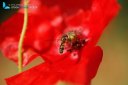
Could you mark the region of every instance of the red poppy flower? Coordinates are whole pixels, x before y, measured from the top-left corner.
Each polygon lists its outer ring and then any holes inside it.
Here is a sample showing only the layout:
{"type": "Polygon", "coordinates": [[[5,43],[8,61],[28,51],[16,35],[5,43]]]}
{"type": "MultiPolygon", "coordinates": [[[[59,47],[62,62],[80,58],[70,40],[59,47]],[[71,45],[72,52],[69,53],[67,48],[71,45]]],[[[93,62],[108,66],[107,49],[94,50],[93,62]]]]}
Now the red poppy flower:
{"type": "MultiPolygon", "coordinates": [[[[116,0],[76,0],[77,1],[69,0],[62,1],[58,0],[44,0],[40,1],[36,0],[30,0],[30,4],[34,4],[38,5],[38,9],[29,9],[29,21],[26,35],[25,36],[23,50],[23,65],[25,65],[33,59],[38,56],[41,56],[44,60],[45,58],[45,63],[42,64],[29,70],[8,79],[7,80],[8,85],[37,85],[35,84],[42,85],[54,85],[56,82],[60,80],[68,82],[74,83],[77,85],[89,85],[90,81],[95,75],[98,67],[101,60],[102,55],[102,51],[99,47],[95,47],[96,44],[105,27],[110,21],[117,13],[119,9],[119,5],[117,4],[116,0]]],[[[6,56],[16,62],[17,62],[17,45],[23,22],[23,11],[21,8],[18,12],[0,26],[0,34],[2,35],[0,38],[0,48],[4,54],[6,56]],[[13,28],[16,31],[12,31],[13,28]],[[20,20],[19,22],[16,20],[20,20]]]]}
{"type": "MultiPolygon", "coordinates": [[[[87,38],[88,42],[89,44],[90,42],[90,46],[94,46],[102,32],[105,27],[113,17],[117,14],[119,7],[116,1],[117,0],[108,0],[110,1],[102,0],[104,1],[92,0],[88,1],[86,0],[72,1],[74,0],[66,1],[55,0],[49,1],[44,0],[42,1],[34,0],[32,1],[30,0],[30,5],[38,6],[37,7],[37,9],[33,9],[29,8],[29,21],[27,31],[24,42],[23,53],[23,66],[25,65],[37,56],[42,56],[42,53],[44,59],[52,61],[60,59],[60,54],[59,53],[58,48],[61,42],[57,42],[55,46],[54,44],[58,39],[57,40],[59,34],[60,37],[64,33],[63,31],[67,32],[71,30],[77,30],[81,31],[82,36],[87,38]],[[49,54],[54,50],[55,52],[55,48],[56,50],[55,54],[59,55],[58,57],[53,58],[53,55],[49,54]],[[46,56],[46,54],[47,50],[48,52],[46,56]],[[50,42],[53,41],[54,39],[54,42],[50,42]],[[45,51],[45,56],[44,54],[45,51]]],[[[0,34],[3,36],[0,36],[0,48],[4,55],[10,59],[17,63],[17,47],[20,33],[22,28],[23,20],[23,12],[21,8],[18,13],[15,14],[10,18],[0,25],[0,34]]],[[[85,46],[89,48],[89,45],[85,46]]]]}

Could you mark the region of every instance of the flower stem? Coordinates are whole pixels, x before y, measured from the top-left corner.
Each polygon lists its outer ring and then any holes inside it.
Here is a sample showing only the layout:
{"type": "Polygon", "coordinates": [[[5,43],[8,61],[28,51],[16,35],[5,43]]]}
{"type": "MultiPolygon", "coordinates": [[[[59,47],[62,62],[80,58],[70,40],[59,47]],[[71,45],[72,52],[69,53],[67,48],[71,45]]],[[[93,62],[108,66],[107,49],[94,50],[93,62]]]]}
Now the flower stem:
{"type": "Polygon", "coordinates": [[[22,49],[24,38],[26,32],[28,20],[28,0],[24,0],[24,19],[23,26],[20,37],[18,47],[18,71],[21,72],[22,72],[22,49]]]}

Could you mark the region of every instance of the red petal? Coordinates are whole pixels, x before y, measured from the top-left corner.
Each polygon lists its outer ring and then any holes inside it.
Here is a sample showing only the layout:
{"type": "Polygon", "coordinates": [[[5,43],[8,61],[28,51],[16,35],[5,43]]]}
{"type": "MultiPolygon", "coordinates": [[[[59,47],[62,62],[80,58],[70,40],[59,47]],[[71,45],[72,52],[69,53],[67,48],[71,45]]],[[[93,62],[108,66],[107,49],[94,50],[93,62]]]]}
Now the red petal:
{"type": "Polygon", "coordinates": [[[101,51],[100,47],[96,47],[87,52],[83,51],[82,56],[84,57],[84,61],[82,57],[80,60],[80,62],[74,62],[74,58],[73,60],[72,57],[68,57],[64,59],[57,62],[51,64],[46,62],[45,63],[35,67],[22,73],[7,79],[6,80],[8,85],[40,85],[55,85],[56,82],[61,80],[66,82],[70,82],[75,84],[78,85],[88,85],[90,84],[90,80],[94,77],[97,71],[98,66],[99,68],[99,63],[101,62],[102,54],[102,49],[101,51]]]}
{"type": "Polygon", "coordinates": [[[7,79],[6,78],[7,85],[54,85],[57,80],[58,80],[57,76],[60,74],[56,73],[55,74],[52,70],[51,72],[50,65],[48,63],[43,63],[45,64],[42,64],[33,68],[22,73],[15,76],[11,77],[7,79]]]}
{"type": "MultiPolygon", "coordinates": [[[[5,40],[1,45],[0,49],[5,57],[6,57],[13,61],[17,64],[18,64],[18,51],[17,53],[18,49],[18,43],[15,39],[10,37],[9,39],[9,37],[5,39],[5,40]]],[[[23,48],[23,66],[27,65],[27,64],[37,57],[40,55],[38,54],[31,49],[28,49],[24,50],[23,48]]]]}
{"type": "MultiPolygon", "coordinates": [[[[87,55],[85,51],[87,51],[87,48],[84,48],[82,52],[82,56],[84,56],[80,59],[84,61],[85,59],[87,61],[87,65],[85,66],[87,66],[86,70],[87,68],[88,78],[91,79],[94,77],[95,77],[96,74],[99,66],[101,62],[103,54],[103,53],[102,49],[98,46],[94,48],[88,53],[91,53],[87,56],[84,55],[87,55]]],[[[81,60],[81,62],[82,62],[82,61],[81,60]]]]}
{"type": "Polygon", "coordinates": [[[103,1],[98,0],[94,0],[93,5],[92,3],[91,15],[89,23],[90,33],[92,40],[91,38],[91,43],[94,44],[96,44],[103,31],[107,25],[118,13],[119,11],[119,7],[120,9],[118,2],[117,4],[117,0],[101,0],[103,1]]]}
{"type": "Polygon", "coordinates": [[[42,4],[43,4],[49,7],[57,5],[58,6],[59,6],[63,13],[65,13],[72,14],[76,12],[80,9],[82,9],[86,10],[90,8],[92,3],[92,0],[88,1],[90,0],[74,0],[76,1],[72,0],[66,0],[62,1],[60,0],[51,0],[53,1],[49,0],[42,0],[42,4]]]}
{"type": "MultiPolygon", "coordinates": [[[[101,61],[102,55],[102,51],[100,47],[96,47],[89,50],[90,51],[85,50],[83,51],[81,56],[82,56],[77,64],[71,65],[73,66],[69,65],[69,68],[67,64],[67,68],[68,69],[64,70],[64,75],[61,77],[63,77],[62,79],[68,82],[78,83],[75,85],[89,85],[91,80],[96,74],[98,68],[101,61]]],[[[62,62],[65,64],[67,62],[71,62],[71,58],[70,61],[68,61],[62,62]]],[[[64,69],[63,66],[62,69],[64,69]]],[[[60,67],[62,66],[61,64],[60,67]]]]}
{"type": "Polygon", "coordinates": [[[11,38],[7,38],[3,41],[5,42],[2,42],[0,46],[0,50],[1,50],[4,56],[12,60],[17,63],[17,58],[18,60],[17,56],[18,44],[18,43],[15,39],[10,37],[11,38]]]}
{"type": "Polygon", "coordinates": [[[86,29],[84,30],[88,32],[85,32],[86,35],[89,39],[91,43],[92,46],[92,44],[94,45],[96,44],[103,31],[107,25],[117,14],[119,10],[119,7],[120,9],[118,2],[117,4],[117,0],[101,0],[103,1],[98,0],[94,0],[92,3],[91,9],[85,10],[87,11],[81,10],[79,10],[76,14],[66,17],[66,23],[69,29],[75,30],[76,29],[79,27],[84,28],[82,29],[86,29]]]}
{"type": "Polygon", "coordinates": [[[0,25],[0,35],[2,35],[0,39],[1,41],[5,40],[3,39],[7,37],[13,37],[11,36],[16,37],[18,36],[19,38],[19,34],[21,31],[23,23],[23,14],[18,13],[16,14],[15,14],[10,18],[0,25]],[[17,22],[18,22],[18,23],[17,24],[17,22]]]}

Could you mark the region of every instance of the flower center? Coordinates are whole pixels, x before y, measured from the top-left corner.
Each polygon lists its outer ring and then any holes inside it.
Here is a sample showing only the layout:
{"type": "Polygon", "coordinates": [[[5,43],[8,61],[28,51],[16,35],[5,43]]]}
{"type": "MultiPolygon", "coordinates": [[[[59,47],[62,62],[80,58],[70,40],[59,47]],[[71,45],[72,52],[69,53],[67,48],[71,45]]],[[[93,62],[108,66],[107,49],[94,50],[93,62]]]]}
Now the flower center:
{"type": "Polygon", "coordinates": [[[63,35],[62,34],[61,41],[59,50],[59,54],[60,52],[61,54],[65,51],[64,50],[71,52],[74,50],[79,50],[85,45],[86,41],[86,40],[81,37],[82,35],[79,34],[75,31],[71,31],[67,33],[63,35]]]}

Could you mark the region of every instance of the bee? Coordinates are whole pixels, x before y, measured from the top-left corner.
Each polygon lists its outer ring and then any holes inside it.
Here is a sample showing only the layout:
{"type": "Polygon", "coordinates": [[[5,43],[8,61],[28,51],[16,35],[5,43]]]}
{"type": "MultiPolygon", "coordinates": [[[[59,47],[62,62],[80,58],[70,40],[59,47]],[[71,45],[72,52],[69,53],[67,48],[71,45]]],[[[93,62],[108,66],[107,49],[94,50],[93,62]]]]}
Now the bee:
{"type": "Polygon", "coordinates": [[[72,52],[74,50],[78,50],[82,47],[83,47],[85,43],[85,39],[80,39],[76,36],[78,36],[76,32],[72,31],[71,32],[67,32],[69,33],[63,35],[61,38],[61,42],[59,50],[59,54],[60,52],[62,54],[65,48],[65,45],[68,44],[70,45],[69,49],[66,51],[72,52]]]}
{"type": "Polygon", "coordinates": [[[65,42],[68,40],[68,35],[63,35],[61,39],[61,42],[59,50],[60,53],[63,53],[64,47],[65,42]]]}

